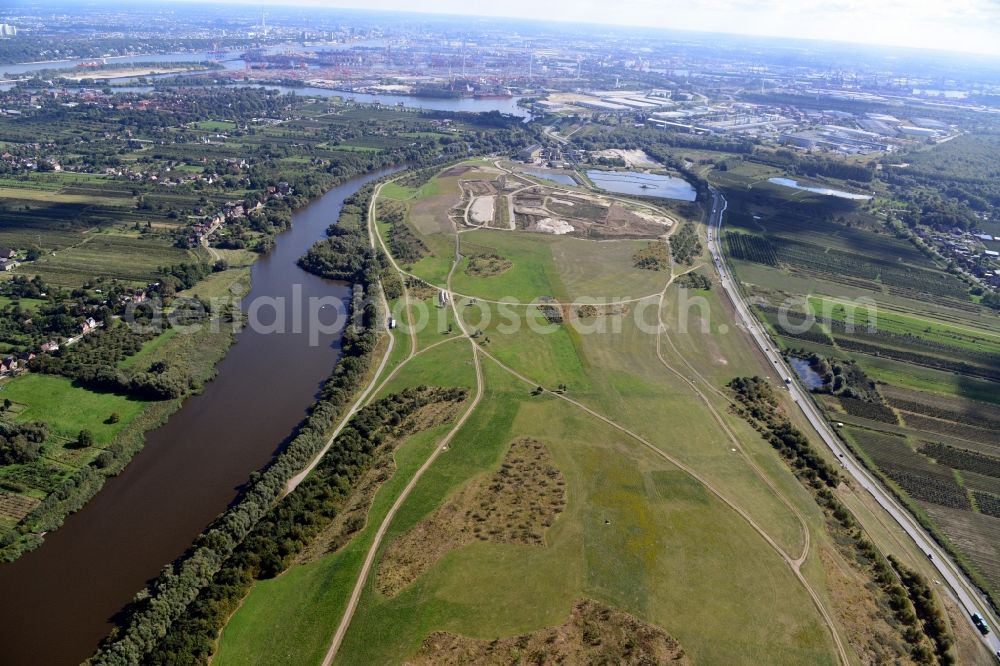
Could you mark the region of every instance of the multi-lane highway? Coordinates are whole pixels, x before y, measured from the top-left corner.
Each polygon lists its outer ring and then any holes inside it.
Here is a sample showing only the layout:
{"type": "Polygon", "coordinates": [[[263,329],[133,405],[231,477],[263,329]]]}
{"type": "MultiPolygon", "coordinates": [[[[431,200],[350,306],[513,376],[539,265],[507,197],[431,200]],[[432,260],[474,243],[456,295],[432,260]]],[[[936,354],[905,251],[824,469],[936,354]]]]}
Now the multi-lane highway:
{"type": "Polygon", "coordinates": [[[868,491],[914,541],[920,549],[930,557],[930,561],[966,613],[967,620],[972,624],[972,613],[978,613],[989,625],[991,633],[982,639],[996,656],[1000,657],[1000,640],[997,636],[998,621],[976,587],[972,585],[943,549],[923,529],[910,514],[854,456],[837,435],[831,423],[826,420],[806,390],[799,384],[797,376],[786,363],[764,328],[752,314],[724,258],[720,245],[723,220],[727,205],[725,198],[713,188],[712,210],[707,235],[708,247],[724,290],[735,308],[739,322],[749,333],[774,369],[779,379],[789,391],[794,401],[819,435],[841,462],[845,471],[853,478],[856,484],[868,491]]]}

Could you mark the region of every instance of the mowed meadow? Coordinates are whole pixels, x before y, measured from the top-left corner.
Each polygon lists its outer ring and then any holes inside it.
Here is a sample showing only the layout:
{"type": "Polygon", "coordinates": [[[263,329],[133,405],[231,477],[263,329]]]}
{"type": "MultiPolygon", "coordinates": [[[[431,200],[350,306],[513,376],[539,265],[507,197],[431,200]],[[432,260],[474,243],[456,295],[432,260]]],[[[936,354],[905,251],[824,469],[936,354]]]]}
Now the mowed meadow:
{"type": "MultiPolygon", "coordinates": [[[[414,658],[434,631],[488,641],[532,632],[566,622],[574,602],[589,597],[667,631],[695,663],[756,663],[763,654],[769,663],[837,663],[836,641],[853,641],[863,630],[828,572],[829,565],[862,580],[827,531],[825,515],[773,448],[731,410],[724,386],[733,376],[759,374],[765,369],[715,290],[681,290],[671,272],[638,269],[633,256],[647,241],[597,242],[518,231],[478,230],[457,233],[460,261],[452,272],[456,233],[406,219],[410,232],[422,241],[428,254],[401,267],[410,274],[408,295],[391,304],[401,327],[390,331],[397,343],[379,381],[378,396],[412,386],[476,387],[473,352],[450,308],[441,307],[436,293],[450,284],[464,328],[472,333],[482,367],[483,398],[387,521],[388,510],[455,420],[400,441],[364,506],[369,508],[353,537],[312,551],[276,578],[258,581],[221,634],[216,663],[322,663],[368,554],[374,547],[375,557],[334,663],[399,663],[414,658]],[[393,595],[380,591],[378,573],[397,541],[426,527],[440,509],[460,500],[467,489],[505,471],[509,446],[520,437],[542,442],[565,485],[566,506],[541,533],[542,545],[479,539],[451,548],[393,595]],[[498,274],[474,275],[464,269],[482,247],[502,259],[498,274]],[[573,302],[582,295],[600,298],[629,297],[626,308],[593,312],[573,302]],[[513,306],[522,325],[510,333],[496,301],[510,290],[524,304],[513,306]],[[403,328],[422,308],[440,323],[410,336],[403,328]],[[559,324],[539,298],[552,299],[563,318],[559,324]]],[[[448,175],[411,186],[387,184],[381,195],[418,210],[429,199],[443,216],[457,204],[439,194],[458,185],[448,175]]],[[[376,228],[387,249],[393,244],[392,224],[379,221],[376,228]]],[[[707,256],[698,256],[687,270],[710,276],[707,256]]],[[[481,523],[484,534],[491,531],[489,510],[481,523]]],[[[876,605],[865,592],[853,602],[876,605]]]]}

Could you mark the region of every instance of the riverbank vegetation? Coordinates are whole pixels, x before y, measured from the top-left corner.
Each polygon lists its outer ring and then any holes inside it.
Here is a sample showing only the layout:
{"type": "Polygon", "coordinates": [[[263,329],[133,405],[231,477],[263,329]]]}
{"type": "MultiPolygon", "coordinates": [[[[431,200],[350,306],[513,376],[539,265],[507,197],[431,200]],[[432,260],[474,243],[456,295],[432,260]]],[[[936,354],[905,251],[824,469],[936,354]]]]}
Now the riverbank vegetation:
{"type": "MultiPolygon", "coordinates": [[[[354,318],[354,323],[345,330],[342,346],[342,357],[321,391],[321,398],[314,406],[292,440],[262,472],[254,474],[247,489],[236,503],[203,532],[184,556],[170,565],[127,612],[126,619],[105,643],[92,660],[96,664],[129,664],[144,661],[157,646],[161,637],[155,627],[167,628],[186,612],[187,607],[212,580],[228,558],[268,513],[283,493],[288,480],[305,466],[322,448],[333,425],[348,407],[348,403],[368,370],[371,354],[377,342],[378,311],[374,304],[369,303],[354,318]]],[[[344,439],[344,448],[332,450],[335,463],[332,470],[337,482],[347,488],[371,451],[374,441],[360,438],[344,439]]],[[[370,274],[378,274],[372,265],[370,274]]]]}
{"type": "Polygon", "coordinates": [[[351,322],[344,334],[341,359],[293,440],[264,471],[252,477],[249,489],[197,539],[191,549],[152,584],[145,595],[128,610],[127,620],[105,643],[92,661],[110,664],[140,662],[194,663],[210,654],[216,634],[255,578],[277,575],[294,555],[333,517],[356,481],[367,471],[377,447],[390,438],[409,434],[398,425],[429,403],[465,400],[463,390],[427,389],[405,392],[364,409],[353,417],[301,487],[277,504],[289,479],[323,448],[329,433],[344,412],[369,371],[383,317],[377,306],[382,260],[369,245],[365,222],[373,184],[360,189],[342,208],[339,221],[328,228],[328,240],[318,242],[309,252],[315,257],[317,247],[323,247],[321,264],[303,258],[303,266],[326,277],[350,278],[360,285],[351,304],[351,322]],[[164,641],[149,632],[153,626],[168,627],[180,620],[184,623],[164,641]]]}
{"type": "MultiPolygon", "coordinates": [[[[12,377],[0,383],[12,404],[0,421],[17,425],[34,418],[51,426],[38,460],[0,466],[0,500],[16,509],[0,512],[0,557],[11,559],[41,542],[41,533],[58,527],[67,512],[78,509],[141,448],[144,431],[159,424],[205,382],[232,339],[233,307],[228,287],[247,280],[249,261],[272,246],[274,236],[290,225],[293,211],[352,176],[407,162],[418,164],[442,161],[472,149],[516,150],[531,134],[516,121],[339,104],[257,89],[206,86],[184,91],[125,92],[71,105],[44,97],[22,115],[0,117],[4,156],[0,163],[0,245],[15,249],[17,265],[0,280],[0,354],[24,355],[12,377]],[[214,314],[222,332],[177,335],[173,324],[210,324],[203,312],[204,299],[220,296],[230,303],[214,314]],[[118,320],[136,320],[151,332],[137,333],[118,320]],[[79,445],[81,430],[93,434],[94,445],[79,445]],[[154,327],[157,306],[171,317],[154,327]]],[[[31,82],[0,93],[0,103],[17,104],[38,92],[31,82]]],[[[338,277],[365,282],[363,262],[339,266],[338,277]]],[[[365,236],[355,247],[343,236],[343,256],[356,257],[368,243],[365,236]]]]}
{"type": "MultiPolygon", "coordinates": [[[[314,537],[340,513],[348,496],[360,477],[369,469],[380,448],[391,448],[419,429],[433,425],[433,421],[420,420],[420,414],[429,408],[462,402],[466,396],[465,390],[419,387],[392,394],[364,408],[354,416],[316,468],[296,490],[283,498],[260,520],[166,633],[142,658],[142,663],[171,665],[203,663],[213,654],[218,633],[256,580],[272,578],[280,574],[314,537]]],[[[96,663],[105,661],[101,655],[96,663]]]]}

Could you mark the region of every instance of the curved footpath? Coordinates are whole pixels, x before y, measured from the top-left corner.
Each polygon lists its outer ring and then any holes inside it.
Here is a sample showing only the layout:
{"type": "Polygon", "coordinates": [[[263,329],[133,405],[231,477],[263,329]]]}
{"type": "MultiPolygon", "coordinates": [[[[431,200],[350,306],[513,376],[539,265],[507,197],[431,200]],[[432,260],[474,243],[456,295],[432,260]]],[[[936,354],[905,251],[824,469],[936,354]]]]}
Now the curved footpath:
{"type": "Polygon", "coordinates": [[[971,613],[977,613],[987,620],[992,632],[987,637],[975,632],[994,654],[1000,654],[1000,640],[994,632],[999,628],[997,618],[978,590],[952,560],[948,554],[919,524],[911,515],[854,456],[839,438],[812,400],[810,395],[800,384],[796,375],[783,359],[776,345],[772,343],[766,331],[752,314],[728,268],[718,245],[727,201],[715,188],[711,188],[713,199],[708,232],[708,247],[720,277],[720,283],[732,303],[741,323],[750,334],[776,372],[778,377],[791,379],[788,388],[792,397],[814,429],[843,464],[845,470],[857,484],[869,492],[881,506],[913,540],[922,551],[932,556],[930,562],[947,583],[952,594],[966,612],[966,618],[972,626],[971,613]]]}
{"type": "MultiPolygon", "coordinates": [[[[351,622],[381,543],[395,514],[421,476],[448,444],[474,410],[483,395],[483,382],[480,355],[490,359],[509,374],[531,386],[539,386],[537,382],[508,366],[475,343],[457,308],[457,298],[451,298],[451,305],[464,338],[471,342],[477,378],[477,392],[474,399],[460,419],[444,438],[399,495],[380,525],[357,578],[346,608],[332,638],[322,665],[331,666],[351,622]]],[[[625,434],[694,478],[739,516],[769,544],[786,563],[812,600],[829,632],[837,652],[840,665],[847,666],[850,662],[844,643],[831,616],[800,570],[801,565],[809,553],[809,536],[807,526],[801,524],[805,531],[803,552],[796,558],[786,553],[763,528],[743,509],[691,468],[631,430],[604,415],[561,393],[545,390],[549,394],[577,408],[625,434]]],[[[377,239],[396,271],[404,276],[408,274],[401,269],[378,235],[370,235],[374,224],[373,208],[374,195],[368,216],[370,239],[373,245],[377,239]]],[[[451,278],[460,261],[460,230],[455,231],[455,254],[445,287],[451,292],[451,278]]],[[[672,270],[665,291],[676,277],[672,270]]],[[[669,370],[675,371],[660,357],[669,370]]]]}
{"type": "MultiPolygon", "coordinates": [[[[449,431],[436,445],[432,452],[402,490],[381,522],[357,577],[348,603],[330,643],[322,664],[328,666],[332,664],[352,620],[379,549],[393,519],[420,479],[442,452],[447,451],[449,443],[461,429],[478,405],[484,394],[484,381],[478,347],[471,338],[464,336],[470,342],[476,374],[476,392],[465,411],[449,431]]],[[[375,230],[374,204],[381,189],[380,184],[373,193],[367,216],[369,239],[374,249],[377,239],[395,269],[400,271],[395,259],[388,252],[375,230]]],[[[359,398],[352,410],[352,415],[376,384],[389,357],[390,347],[367,389],[359,398]]],[[[410,326],[411,349],[407,361],[417,354],[415,333],[410,326]]],[[[456,258],[448,275],[449,287],[452,275],[459,262],[456,248],[456,258]]],[[[456,318],[465,332],[453,299],[452,305],[456,318]]],[[[388,308],[383,292],[383,303],[388,314],[388,308]]],[[[409,299],[404,287],[403,299],[409,299]]],[[[394,339],[390,332],[390,340],[394,339]]],[[[346,417],[342,423],[348,422],[346,417]]]]}

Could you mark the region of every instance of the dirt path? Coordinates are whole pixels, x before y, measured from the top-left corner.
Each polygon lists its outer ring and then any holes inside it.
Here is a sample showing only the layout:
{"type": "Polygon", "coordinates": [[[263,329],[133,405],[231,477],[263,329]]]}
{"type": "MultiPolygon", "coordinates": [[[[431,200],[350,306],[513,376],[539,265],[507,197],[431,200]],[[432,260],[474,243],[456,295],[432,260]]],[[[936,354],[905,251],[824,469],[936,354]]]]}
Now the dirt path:
{"type": "MultiPolygon", "coordinates": [[[[741,444],[706,397],[698,388],[695,382],[678,372],[664,360],[661,349],[661,340],[665,325],[662,318],[663,302],[667,291],[677,277],[689,271],[676,275],[671,261],[671,274],[659,295],[660,299],[658,313],[660,324],[656,345],[657,356],[665,367],[688,384],[708,408],[714,418],[749,465],[779,499],[797,518],[803,534],[803,550],[797,557],[793,557],[784,551],[771,536],[738,505],[730,500],[709,482],[677,459],[671,456],[637,434],[588,407],[560,393],[547,392],[573,405],[628,435],[659,456],[667,460],[693,477],[745,520],[778,554],[788,565],[811,599],[823,618],[837,649],[841,663],[846,666],[850,663],[846,650],[832,618],[819,596],[799,570],[810,552],[811,535],[804,518],[746,453],[741,444]]],[[[509,367],[484,349],[479,351],[515,377],[532,386],[540,385],[509,367]]],[[[458,236],[456,234],[456,266],[459,254],[458,236]]],[[[463,322],[459,319],[463,332],[467,332],[463,322]]]]}
{"type": "MultiPolygon", "coordinates": [[[[379,365],[368,384],[353,403],[350,409],[340,420],[323,447],[299,473],[289,479],[286,485],[285,494],[293,492],[316,466],[328,451],[345,426],[363,405],[375,388],[377,380],[384,370],[390,357],[395,344],[395,337],[389,332],[387,348],[379,365]]],[[[373,195],[369,209],[369,238],[374,248],[374,238],[372,234],[373,216],[373,205],[378,192],[383,185],[379,184],[373,195]]],[[[387,315],[389,311],[388,303],[383,292],[380,288],[380,296],[383,306],[383,310],[387,315]]],[[[411,347],[410,357],[415,353],[415,347],[411,347]]]]}
{"type": "Polygon", "coordinates": [[[343,615],[322,663],[323,666],[330,666],[334,660],[355,612],[379,548],[392,521],[398,510],[406,500],[421,477],[439,456],[468,419],[482,398],[484,386],[479,355],[474,350],[473,357],[476,371],[477,383],[476,394],[466,410],[445,437],[436,445],[434,450],[408,482],[382,521],[367,554],[343,615]]]}
{"type": "MultiPolygon", "coordinates": [[[[387,531],[398,510],[409,496],[416,484],[442,452],[446,451],[450,442],[462,427],[478,405],[484,395],[484,385],[479,346],[469,336],[455,304],[455,300],[451,299],[451,305],[464,337],[470,341],[476,374],[476,393],[466,410],[447,434],[437,444],[431,454],[414,474],[398,496],[379,526],[357,578],[346,608],[332,639],[321,666],[330,666],[334,660],[355,612],[377,554],[387,531]]],[[[449,289],[455,268],[459,265],[460,257],[458,252],[459,240],[456,229],[456,251],[454,261],[447,278],[449,289]]],[[[393,257],[388,255],[395,269],[402,274],[393,257]]],[[[407,361],[416,354],[414,346],[407,361]]],[[[375,199],[373,195],[372,205],[375,199]]]]}
{"type": "MultiPolygon", "coordinates": [[[[788,555],[752,517],[738,505],[729,499],[711,483],[681,461],[663,451],[633,431],[617,423],[583,404],[564,395],[544,389],[542,390],[572,405],[625,434],[639,443],[656,455],[666,460],[695,479],[727,506],[735,512],[765,540],[786,563],[807,592],[823,619],[834,641],[841,664],[847,666],[851,663],[833,620],[819,596],[804,577],[800,570],[801,559],[794,559],[788,555]]],[[[484,355],[510,374],[530,386],[540,386],[536,382],[507,366],[486,351],[480,350],[484,355]]]]}
{"type": "MultiPolygon", "coordinates": [[[[484,389],[480,354],[491,360],[508,373],[531,387],[541,385],[508,366],[473,341],[459,312],[452,291],[451,305],[462,333],[472,344],[477,383],[476,395],[466,411],[411,479],[382,522],[367,555],[344,613],[323,662],[323,666],[331,666],[349,626],[379,548],[391,521],[420,478],[464,424],[482,398],[484,389]]],[[[836,647],[841,664],[848,666],[851,662],[834,622],[819,596],[801,573],[800,568],[809,551],[809,533],[805,524],[805,549],[797,559],[788,555],[766,531],[748,513],[692,468],[659,448],[633,431],[566,395],[542,389],[547,393],[573,406],[628,436],[659,457],[670,463],[696,480],[745,521],[786,563],[808,594],[824,621],[836,647]]],[[[455,239],[455,258],[446,279],[449,292],[454,271],[460,261],[460,236],[456,228],[455,239]]],[[[707,404],[707,399],[697,388],[692,380],[678,373],[663,360],[660,348],[660,335],[657,335],[657,354],[666,367],[690,384],[707,404]]],[[[660,318],[662,332],[662,306],[665,293],[676,277],[671,269],[671,275],[665,287],[658,295],[660,299],[660,318]]],[[[401,275],[405,275],[392,256],[387,252],[393,266],[401,275]]],[[[712,405],[708,405],[715,418],[720,418],[712,405]]],[[[725,432],[732,438],[732,434],[724,424],[725,432]]]]}
{"type": "MultiPolygon", "coordinates": [[[[410,350],[406,360],[410,359],[417,353],[418,345],[415,328],[412,324],[413,320],[408,289],[404,277],[411,276],[400,268],[376,228],[375,211],[376,202],[384,183],[380,183],[375,189],[369,202],[368,217],[368,228],[370,243],[374,249],[378,240],[378,246],[389,259],[393,267],[401,277],[403,293],[402,298],[406,308],[408,333],[410,342],[410,350]]],[[[386,316],[390,315],[388,304],[383,294],[383,300],[386,316]]],[[[395,182],[394,178],[386,182],[395,182]]]]}
{"type": "MultiPolygon", "coordinates": [[[[837,648],[841,662],[844,666],[850,663],[846,650],[833,620],[818,594],[812,587],[801,572],[801,566],[808,557],[811,546],[811,534],[804,516],[780,490],[770,477],[753,461],[722,416],[698,386],[697,382],[680,372],[668,363],[663,355],[661,344],[667,329],[663,317],[663,307],[667,292],[676,278],[697,269],[694,267],[680,273],[675,273],[675,264],[671,258],[671,274],[660,295],[658,311],[659,327],[656,339],[656,355],[667,370],[686,383],[707,408],[720,428],[726,435],[733,447],[762,482],[771,490],[774,495],[795,517],[800,527],[803,544],[802,552],[794,558],[780,547],[748,516],[743,516],[772,546],[786,562],[809,595],[824,620],[837,648]]],[[[670,346],[691,372],[712,391],[725,398],[727,402],[732,402],[688,362],[667,337],[670,346]]],[[[702,480],[706,487],[712,487],[702,480]]],[[[716,492],[720,499],[726,500],[716,492]]]]}
{"type": "Polygon", "coordinates": [[[739,453],[747,464],[772,492],[777,499],[793,514],[799,524],[802,535],[803,547],[801,554],[793,560],[796,567],[800,566],[809,554],[811,535],[804,517],[801,513],[784,495],[770,478],[751,458],[722,416],[694,380],[680,372],[667,361],[662,352],[662,342],[665,337],[673,350],[691,372],[713,392],[717,394],[731,404],[732,400],[719,390],[693,367],[679,352],[665,333],[667,326],[663,318],[663,310],[667,292],[677,278],[693,271],[701,266],[696,266],[680,273],[675,273],[675,264],[671,259],[671,275],[660,295],[658,311],[659,325],[656,341],[656,354],[662,365],[672,374],[687,384],[693,392],[709,411],[720,428],[726,435],[735,451],[739,453]]]}
{"type": "Polygon", "coordinates": [[[215,261],[220,261],[222,258],[220,254],[209,244],[208,239],[203,237],[201,241],[204,248],[208,251],[215,261]]]}

